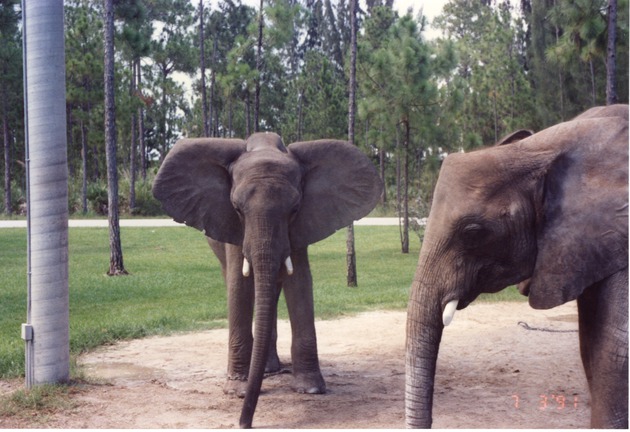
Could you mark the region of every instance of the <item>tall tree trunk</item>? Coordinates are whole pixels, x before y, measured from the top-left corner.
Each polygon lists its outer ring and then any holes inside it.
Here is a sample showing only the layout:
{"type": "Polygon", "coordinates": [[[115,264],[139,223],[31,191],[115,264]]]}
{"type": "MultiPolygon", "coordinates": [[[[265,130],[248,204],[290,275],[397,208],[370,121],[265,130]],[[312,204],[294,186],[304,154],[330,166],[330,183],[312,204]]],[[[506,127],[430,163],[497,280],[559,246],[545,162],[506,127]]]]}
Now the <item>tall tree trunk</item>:
{"type": "MultiPolygon", "coordinates": [[[[146,146],[145,140],[144,121],[144,109],[143,109],[144,100],[142,100],[143,104],[139,105],[137,117],[138,125],[138,132],[140,148],[140,158],[141,174],[143,181],[146,181],[147,169],[146,146]]],[[[138,96],[142,96],[141,83],[141,61],[138,57],[136,64],[136,76],[137,74],[136,85],[138,96]]]]}
{"type": "MultiPolygon", "coordinates": [[[[385,151],[382,147],[379,150],[379,157],[380,173],[381,179],[385,185],[385,151]]],[[[388,203],[387,202],[387,188],[385,187],[384,186],[381,200],[382,204],[388,203]]]]}
{"type": "Polygon", "coordinates": [[[410,134],[410,127],[409,120],[405,120],[403,123],[405,128],[405,135],[403,145],[403,163],[402,167],[403,173],[402,172],[404,185],[402,193],[403,218],[402,219],[402,253],[409,253],[409,200],[408,196],[409,188],[409,156],[410,134]]]}
{"type": "Polygon", "coordinates": [[[262,55],[263,33],[263,27],[264,23],[263,18],[263,8],[264,0],[260,0],[259,12],[258,29],[257,54],[256,57],[256,68],[258,75],[256,79],[255,92],[254,121],[255,132],[259,132],[260,112],[260,98],[262,74],[262,55]]]}
{"type": "Polygon", "coordinates": [[[298,102],[297,125],[297,141],[302,141],[303,127],[303,114],[304,96],[304,92],[301,88],[299,91],[298,102]]]}
{"type": "Polygon", "coordinates": [[[591,81],[591,102],[592,106],[595,106],[597,102],[595,101],[597,100],[596,95],[596,88],[595,77],[594,64],[592,59],[590,59],[588,63],[589,65],[589,69],[591,81]]]}
{"type": "MultiPolygon", "coordinates": [[[[560,94],[559,93],[560,105],[560,119],[563,120],[565,119],[564,96],[564,80],[562,71],[562,67],[558,67],[558,87],[560,94]]],[[[560,36],[560,28],[555,24],[555,42],[557,46],[559,44],[560,36]]],[[[556,8],[557,6],[557,1],[555,0],[553,2],[553,7],[556,8]]]]}
{"type": "Polygon", "coordinates": [[[245,117],[246,135],[248,136],[252,133],[251,128],[251,104],[249,91],[247,91],[245,102],[245,117]]]}
{"type": "Polygon", "coordinates": [[[109,226],[110,260],[108,275],[116,275],[127,274],[123,264],[123,258],[120,235],[118,200],[118,177],[116,161],[117,146],[116,137],[114,78],[114,11],[113,0],[105,0],[104,16],[104,70],[105,92],[105,131],[106,153],[108,188],[108,216],[109,226]]]}
{"type": "Polygon", "coordinates": [[[232,138],[233,136],[233,99],[230,97],[228,100],[228,106],[229,104],[228,113],[228,126],[229,136],[227,137],[232,138]]]}
{"type": "MultiPolygon", "coordinates": [[[[129,171],[130,179],[129,202],[129,210],[132,215],[135,210],[136,204],[135,185],[136,181],[137,165],[137,128],[136,130],[137,122],[136,112],[132,109],[131,118],[131,128],[130,157],[130,164],[129,171]]],[[[130,67],[131,71],[130,90],[130,96],[132,101],[135,101],[135,96],[137,92],[135,66],[136,62],[134,58],[131,63],[130,67]]]]}
{"type": "Polygon", "coordinates": [[[27,388],[40,384],[66,382],[69,378],[69,304],[68,269],[68,175],[64,37],[64,13],[62,0],[36,1],[22,1],[23,24],[25,109],[26,117],[26,150],[28,202],[27,217],[27,266],[28,282],[27,305],[27,324],[22,325],[22,333],[26,343],[25,375],[27,388]]]}
{"type": "Polygon", "coordinates": [[[162,84],[161,107],[160,125],[161,137],[161,142],[160,163],[164,160],[168,151],[167,136],[166,127],[167,129],[167,119],[168,113],[166,91],[167,93],[167,73],[164,68],[162,71],[162,84]]]}
{"type": "Polygon", "coordinates": [[[607,60],[606,64],[607,68],[607,72],[606,101],[607,105],[617,104],[618,98],[616,86],[616,43],[617,33],[616,29],[617,15],[617,0],[609,0],[608,5],[608,30],[607,53],[607,60]]]}
{"type": "Polygon", "coordinates": [[[208,117],[208,110],[207,95],[205,73],[205,48],[204,25],[203,0],[199,0],[199,27],[200,59],[201,85],[202,113],[204,137],[210,136],[210,131],[208,117]]]}
{"type": "Polygon", "coordinates": [[[396,213],[398,217],[399,221],[399,230],[401,245],[403,241],[402,216],[402,167],[401,158],[402,152],[400,142],[400,123],[396,127],[396,145],[395,143],[396,151],[396,213]]]}
{"type": "Polygon", "coordinates": [[[494,123],[494,143],[498,142],[499,138],[498,127],[498,119],[497,100],[497,96],[496,91],[493,91],[492,94],[493,107],[494,123]]]}
{"type": "Polygon", "coordinates": [[[87,188],[88,179],[87,170],[87,153],[88,149],[87,136],[87,132],[84,120],[82,118],[80,121],[81,139],[81,143],[82,149],[81,153],[82,161],[82,213],[85,215],[88,211],[87,188]]]}
{"type": "MultiPolygon", "coordinates": [[[[355,143],[355,128],[356,106],[356,66],[357,44],[356,38],[357,32],[357,22],[356,18],[357,0],[350,0],[350,26],[351,32],[350,63],[348,123],[348,140],[353,146],[355,143]]],[[[347,229],[347,238],[346,242],[347,254],[347,287],[358,287],[358,280],[356,266],[356,259],[354,229],[352,222],[347,229]]]]}
{"type": "Polygon", "coordinates": [[[4,164],[5,168],[4,175],[4,199],[5,215],[11,215],[12,213],[11,180],[11,146],[6,105],[6,97],[2,97],[2,122],[4,150],[4,164]]]}
{"type": "Polygon", "coordinates": [[[209,119],[210,123],[209,128],[211,136],[218,136],[218,127],[219,123],[218,118],[218,110],[215,110],[215,103],[216,81],[216,63],[217,41],[216,35],[213,41],[212,68],[211,74],[210,93],[209,119]]]}

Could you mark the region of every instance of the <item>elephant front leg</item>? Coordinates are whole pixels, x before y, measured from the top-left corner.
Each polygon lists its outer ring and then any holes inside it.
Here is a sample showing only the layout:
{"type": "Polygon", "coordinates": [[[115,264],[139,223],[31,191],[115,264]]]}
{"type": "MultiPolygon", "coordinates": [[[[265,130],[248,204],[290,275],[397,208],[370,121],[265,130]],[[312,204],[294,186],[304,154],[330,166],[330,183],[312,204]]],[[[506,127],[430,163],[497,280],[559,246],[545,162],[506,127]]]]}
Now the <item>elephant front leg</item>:
{"type": "Polygon", "coordinates": [[[283,285],[292,329],[292,343],[291,352],[293,365],[294,389],[298,393],[321,394],[326,393],[326,385],[320,370],[318,356],[316,335],[314,321],[314,311],[312,281],[306,248],[293,252],[291,256],[294,267],[293,275],[285,277],[283,285]]]}
{"type": "MultiPolygon", "coordinates": [[[[252,325],[254,306],[254,283],[252,279],[243,277],[242,270],[242,251],[240,247],[229,244],[222,244],[224,248],[223,260],[215,250],[224,268],[223,272],[226,282],[228,306],[228,326],[229,330],[228,345],[228,364],[227,379],[223,389],[226,394],[240,397],[244,397],[247,384],[253,344],[252,325]]],[[[215,249],[211,241],[211,246],[215,249]]]]}
{"type": "Polygon", "coordinates": [[[236,283],[228,284],[228,324],[229,328],[228,349],[228,365],[227,380],[224,386],[224,393],[242,398],[245,394],[253,343],[252,328],[254,293],[253,283],[249,283],[245,280],[240,280],[236,283]]]}
{"type": "Polygon", "coordinates": [[[628,428],[628,275],[626,269],[590,287],[578,298],[580,349],[591,396],[591,428],[628,428]]]}
{"type": "MultiPolygon", "coordinates": [[[[229,329],[228,350],[228,366],[227,379],[223,389],[226,394],[243,398],[246,390],[252,353],[253,342],[252,327],[255,298],[254,279],[252,275],[244,277],[242,273],[243,256],[241,247],[225,244],[225,254],[221,263],[225,265],[224,275],[227,288],[228,306],[228,325],[229,329]]],[[[277,339],[277,320],[274,316],[272,327],[272,339],[264,372],[277,372],[282,368],[278,357],[276,345],[277,339]]],[[[279,289],[276,300],[279,296],[279,289]]]]}

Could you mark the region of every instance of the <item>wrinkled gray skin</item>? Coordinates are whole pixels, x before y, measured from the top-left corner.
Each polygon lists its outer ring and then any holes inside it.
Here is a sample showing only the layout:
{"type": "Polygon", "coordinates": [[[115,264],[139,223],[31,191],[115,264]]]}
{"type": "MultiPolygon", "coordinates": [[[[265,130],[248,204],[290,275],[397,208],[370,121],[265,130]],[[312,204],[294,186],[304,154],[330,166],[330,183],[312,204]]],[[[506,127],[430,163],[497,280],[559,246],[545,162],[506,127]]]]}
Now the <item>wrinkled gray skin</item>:
{"type": "Polygon", "coordinates": [[[437,355],[444,325],[443,310],[454,300],[462,310],[482,292],[492,293],[517,283],[533,308],[546,310],[577,298],[579,315],[580,351],[591,394],[591,426],[598,428],[628,428],[628,105],[593,108],[569,122],[562,123],[530,136],[522,133],[515,141],[466,154],[450,154],[445,160],[438,179],[417,269],[411,289],[408,311],[406,350],[406,426],[427,428],[431,426],[434,382],[437,355]]]}
{"type": "Polygon", "coordinates": [[[354,146],[342,141],[327,140],[294,143],[286,148],[278,135],[271,133],[258,133],[246,140],[205,138],[179,140],[168,154],[155,179],[153,193],[168,214],[178,221],[203,231],[221,262],[228,292],[229,344],[228,381],[224,391],[244,395],[244,402],[240,420],[241,427],[251,427],[266,364],[270,370],[279,368],[274,338],[279,290],[284,289],[292,330],[292,358],[295,389],[300,392],[325,393],[325,385],[319,366],[315,334],[312,283],[307,253],[308,245],[323,239],[371,211],[380,197],[382,185],[372,162],[354,146]],[[284,264],[287,257],[291,258],[294,270],[291,276],[284,264]],[[243,274],[244,257],[251,264],[249,277],[243,274]],[[252,317],[255,311],[255,332],[252,336],[252,317]]]}

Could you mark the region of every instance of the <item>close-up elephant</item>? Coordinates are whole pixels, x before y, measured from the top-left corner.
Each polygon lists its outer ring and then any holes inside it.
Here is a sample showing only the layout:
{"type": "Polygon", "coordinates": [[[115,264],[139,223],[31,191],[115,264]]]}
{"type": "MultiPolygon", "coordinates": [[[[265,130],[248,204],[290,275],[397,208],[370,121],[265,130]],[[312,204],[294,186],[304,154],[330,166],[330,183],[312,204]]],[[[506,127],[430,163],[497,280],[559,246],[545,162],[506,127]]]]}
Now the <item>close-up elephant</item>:
{"type": "Polygon", "coordinates": [[[577,298],[580,352],[591,396],[591,426],[595,428],[628,428],[628,105],[594,108],[571,120],[532,134],[523,132],[515,140],[477,151],[448,155],[444,161],[437,182],[416,272],[412,283],[407,315],[405,412],[407,427],[431,427],[436,364],[444,326],[449,324],[456,309],[464,309],[481,293],[494,293],[516,283],[534,309],[549,309],[577,298]]]}
{"type": "Polygon", "coordinates": [[[209,138],[184,139],[177,142],[166,157],[155,179],[153,193],[173,219],[204,232],[221,263],[228,293],[229,348],[227,392],[245,396],[240,421],[241,427],[251,427],[265,368],[279,368],[274,342],[278,298],[282,288],[286,300],[292,331],[291,357],[295,391],[306,393],[324,393],[326,388],[319,366],[314,321],[312,281],[307,252],[307,247],[368,214],[380,199],[382,183],[372,162],[356,147],[344,141],[326,140],[293,143],[286,148],[279,135],[272,133],[255,133],[246,140],[209,138]],[[255,331],[252,335],[252,319],[255,314],[255,331]]]}

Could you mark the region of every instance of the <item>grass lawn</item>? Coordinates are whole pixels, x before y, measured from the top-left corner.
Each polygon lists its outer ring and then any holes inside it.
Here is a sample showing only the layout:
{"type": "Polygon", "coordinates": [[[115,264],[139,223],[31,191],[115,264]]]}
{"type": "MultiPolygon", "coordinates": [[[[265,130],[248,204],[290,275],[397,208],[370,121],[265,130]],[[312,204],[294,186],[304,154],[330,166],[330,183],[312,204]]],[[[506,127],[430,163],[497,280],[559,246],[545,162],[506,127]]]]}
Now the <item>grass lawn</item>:
{"type": "MultiPolygon", "coordinates": [[[[191,228],[123,228],[121,234],[125,264],[130,276],[106,277],[109,257],[108,229],[102,228],[71,228],[69,232],[70,256],[69,271],[71,353],[75,354],[119,340],[173,332],[226,327],[226,294],[219,265],[202,234],[191,228]]],[[[372,309],[405,309],[418,257],[419,245],[418,237],[413,237],[410,254],[401,255],[398,227],[379,227],[357,226],[355,232],[359,288],[346,288],[345,240],[347,231],[343,230],[309,248],[314,284],[316,318],[325,319],[372,309]]],[[[26,229],[1,229],[0,234],[0,361],[0,379],[24,375],[24,343],[20,337],[20,326],[26,319],[26,229]]],[[[520,297],[513,288],[491,298],[497,300],[516,299],[520,297]]],[[[278,313],[281,318],[287,318],[286,307],[282,298],[278,313]]]]}

